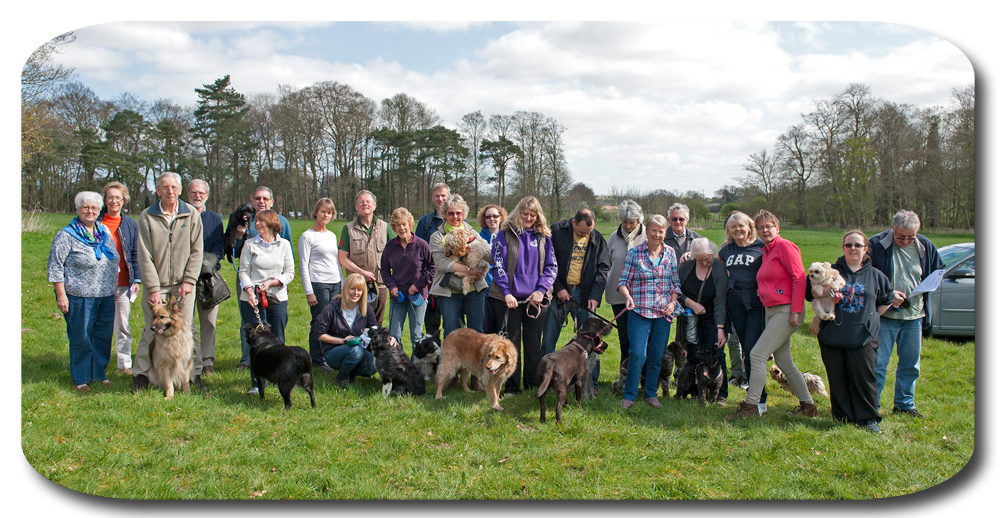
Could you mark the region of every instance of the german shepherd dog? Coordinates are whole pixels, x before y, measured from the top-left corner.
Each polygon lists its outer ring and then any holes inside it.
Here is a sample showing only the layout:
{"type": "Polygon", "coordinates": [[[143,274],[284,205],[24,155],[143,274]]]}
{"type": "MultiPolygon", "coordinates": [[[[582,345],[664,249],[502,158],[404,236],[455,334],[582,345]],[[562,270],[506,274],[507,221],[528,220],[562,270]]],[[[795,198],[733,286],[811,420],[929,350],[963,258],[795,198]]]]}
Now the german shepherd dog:
{"type": "Polygon", "coordinates": [[[184,317],[179,299],[171,297],[170,301],[152,306],[152,321],[150,328],[156,335],[150,347],[150,358],[152,365],[148,373],[150,382],[164,390],[166,400],[172,400],[176,388],[190,394],[190,380],[192,371],[194,346],[191,326],[184,317]]]}
{"type": "Polygon", "coordinates": [[[287,346],[278,340],[270,331],[270,326],[265,323],[246,323],[243,328],[250,350],[251,368],[258,384],[260,400],[264,399],[265,379],[277,385],[284,402],[285,410],[290,409],[292,405],[290,395],[296,384],[303,387],[309,395],[311,406],[315,408],[313,369],[310,354],[301,346],[287,346]]]}
{"type": "Polygon", "coordinates": [[[540,405],[540,422],[545,422],[546,407],[545,398],[548,391],[552,390],[557,397],[556,416],[556,425],[560,424],[562,409],[567,400],[567,389],[572,383],[579,408],[582,408],[583,391],[585,380],[590,380],[592,371],[587,369],[588,358],[602,353],[608,345],[600,338],[610,332],[610,326],[605,326],[600,319],[593,318],[586,321],[573,339],[560,349],[544,356],[539,363],[536,380],[538,386],[536,394],[540,405]]]}
{"type": "Polygon", "coordinates": [[[225,256],[230,263],[234,263],[234,248],[237,241],[237,226],[248,227],[250,219],[255,215],[255,207],[250,203],[243,203],[236,208],[229,216],[228,224],[224,236],[225,256]]]}

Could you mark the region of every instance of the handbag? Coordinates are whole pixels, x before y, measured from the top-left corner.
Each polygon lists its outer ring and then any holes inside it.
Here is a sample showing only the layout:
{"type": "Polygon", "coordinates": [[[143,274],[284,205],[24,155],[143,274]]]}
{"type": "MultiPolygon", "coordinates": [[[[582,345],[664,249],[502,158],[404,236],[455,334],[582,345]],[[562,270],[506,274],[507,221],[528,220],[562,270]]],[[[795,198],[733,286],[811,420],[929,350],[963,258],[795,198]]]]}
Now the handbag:
{"type": "Polygon", "coordinates": [[[216,271],[201,274],[197,283],[197,300],[200,311],[207,311],[231,297],[231,292],[220,272],[216,271]]]}
{"type": "MultiPolygon", "coordinates": [[[[678,336],[684,345],[697,345],[700,341],[699,316],[695,314],[687,307],[684,313],[678,316],[678,326],[682,329],[678,336]]],[[[700,286],[696,302],[701,303],[700,300],[705,283],[711,276],[711,268],[700,286]]]]}

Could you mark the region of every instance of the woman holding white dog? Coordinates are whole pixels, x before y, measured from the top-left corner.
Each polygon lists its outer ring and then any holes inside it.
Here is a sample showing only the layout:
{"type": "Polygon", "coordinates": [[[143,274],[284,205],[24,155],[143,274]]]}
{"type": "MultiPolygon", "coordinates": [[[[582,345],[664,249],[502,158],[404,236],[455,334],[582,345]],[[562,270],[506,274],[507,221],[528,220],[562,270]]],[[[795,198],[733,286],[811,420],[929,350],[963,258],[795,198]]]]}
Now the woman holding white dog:
{"type": "Polygon", "coordinates": [[[645,401],[656,409],[663,406],[656,397],[661,361],[646,362],[646,358],[662,358],[675,312],[677,299],[681,291],[677,268],[677,259],[673,249],[663,244],[669,226],[665,217],[658,214],[651,217],[646,225],[647,240],[627,252],[618,284],[618,291],[625,300],[625,307],[629,310],[628,331],[630,346],[626,380],[623,392],[623,406],[626,410],[632,406],[637,395],[641,368],[646,365],[644,393],[645,401]]]}
{"type": "Polygon", "coordinates": [[[382,279],[389,291],[389,333],[398,343],[402,343],[402,326],[408,315],[411,346],[416,344],[423,336],[423,325],[430,283],[435,275],[435,266],[428,243],[413,233],[414,219],[412,215],[406,208],[400,207],[392,212],[389,222],[390,227],[398,236],[387,243],[382,255],[380,267],[382,279]]]}
{"type": "Polygon", "coordinates": [[[322,344],[324,356],[328,365],[339,372],[334,380],[336,384],[347,387],[356,376],[370,377],[377,372],[373,354],[366,346],[360,337],[366,328],[377,325],[374,309],[368,305],[367,283],[364,277],[356,273],[351,273],[346,277],[342,293],[334,297],[317,318],[311,329],[311,335],[322,344]]]}
{"type": "Polygon", "coordinates": [[[441,207],[446,217],[440,227],[430,237],[429,245],[435,268],[434,278],[429,291],[439,306],[443,330],[442,339],[461,326],[463,317],[467,327],[482,333],[486,291],[489,286],[483,278],[476,280],[471,291],[464,293],[461,287],[461,278],[448,274],[472,272],[474,275],[486,273],[472,270],[467,266],[448,257],[444,248],[444,239],[447,234],[458,229],[465,229],[476,235],[476,239],[481,239],[470,224],[465,221],[469,208],[461,195],[451,193],[441,207]]]}
{"type": "Polygon", "coordinates": [[[802,263],[801,252],[795,244],[780,237],[780,227],[778,218],[767,210],[761,210],[755,217],[756,229],[764,243],[761,265],[757,273],[758,293],[766,312],[764,330],[750,353],[751,361],[750,383],[745,401],[740,404],[736,413],[727,415],[726,420],[751,416],[760,417],[766,410],[758,406],[767,375],[767,358],[773,354],[775,363],[785,375],[795,394],[799,399],[801,405],[789,415],[803,414],[808,417],[815,417],[818,412],[802,376],[792,360],[790,345],[790,338],[802,323],[806,286],[806,276],[802,263]]]}
{"type": "MultiPolygon", "coordinates": [[[[890,306],[894,297],[891,282],[882,272],[874,268],[867,252],[867,238],[861,230],[853,230],[845,233],[842,244],[844,253],[833,266],[847,283],[840,291],[840,302],[834,306],[835,317],[834,321],[822,320],[817,338],[828,378],[832,415],[836,420],[862,427],[874,433],[881,433],[879,407],[875,366],[879,341],[880,317],[890,306]]],[[[811,280],[807,278],[806,300],[813,300],[811,280]]]]}
{"type": "MultiPolygon", "coordinates": [[[[294,266],[291,243],[278,235],[281,231],[281,222],[277,213],[271,210],[262,210],[255,215],[254,225],[258,233],[255,237],[246,240],[241,253],[238,277],[241,290],[239,308],[244,322],[252,323],[260,321],[269,325],[272,334],[281,342],[285,342],[284,332],[288,321],[288,294],[287,285],[294,279],[294,266]]],[[[257,382],[251,365],[250,371],[251,383],[250,395],[258,394],[257,382]]]]}
{"type": "Polygon", "coordinates": [[[95,381],[110,385],[104,370],[110,360],[115,311],[115,293],[118,282],[119,257],[110,230],[97,220],[103,204],[101,194],[85,191],[74,197],[78,215],[54,237],[48,261],[48,281],[53,284],[58,309],[64,315],[69,343],[70,371],[73,384],[78,392],[87,392],[91,390],[89,383],[95,381]]]}

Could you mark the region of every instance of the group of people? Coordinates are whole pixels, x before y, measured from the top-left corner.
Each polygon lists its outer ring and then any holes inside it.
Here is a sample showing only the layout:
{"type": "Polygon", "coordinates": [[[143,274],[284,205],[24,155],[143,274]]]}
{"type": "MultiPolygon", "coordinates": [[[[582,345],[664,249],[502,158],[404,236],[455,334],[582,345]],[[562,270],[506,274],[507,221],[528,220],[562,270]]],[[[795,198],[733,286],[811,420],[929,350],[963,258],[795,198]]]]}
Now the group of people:
{"type": "MultiPolygon", "coordinates": [[[[818,412],[791,354],[790,337],[802,323],[805,302],[813,297],[797,245],[781,237],[779,219],[764,209],[752,218],[737,210],[727,216],[722,248],[688,228],[689,208],[679,203],[647,220],[635,200],[622,200],[618,212],[619,225],[607,240],[595,227],[595,213],[586,208],[550,226],[536,197],[521,198],[509,217],[504,208],[490,202],[477,212],[478,233],[471,227],[467,202],[442,182],[431,188],[435,209],[416,221],[407,208],[394,209],[387,223],[376,216],[377,196],[365,189],[355,196],[356,217],[337,236],[327,228],[338,212],[329,197],[317,201],[310,216],[315,222],[298,240],[298,273],[311,314],[309,352],[315,368],[335,372],[339,386],[376,372],[363,330],[382,322],[387,308],[391,340],[401,346],[404,322],[414,345],[427,333],[441,339],[462,326],[484,333],[504,333],[519,351],[517,368],[504,389],[511,395],[533,386],[540,357],[554,351],[569,317],[578,327],[595,314],[603,299],[611,305],[627,373],[622,397],[624,409],[633,406],[644,373],[643,399],[652,407],[661,407],[656,391],[662,357],[674,319],[686,310],[696,316],[697,342],[688,344],[688,359],[697,358],[699,350],[718,355],[724,370],[727,342],[733,373],[730,383],[747,389],[747,397],[727,419],[764,415],[766,409],[765,375],[770,356],[785,374],[800,403],[793,413],[815,416],[818,412]],[[487,271],[468,266],[446,252],[446,236],[461,228],[492,250],[487,271]],[[464,275],[477,279],[470,287],[461,286],[464,275]]],[[[90,382],[110,383],[105,373],[115,339],[119,372],[133,374],[133,392],[148,386],[151,307],[169,296],[178,298],[195,340],[192,386],[208,392],[201,375],[214,373],[217,306],[200,311],[195,322],[195,284],[202,271],[220,268],[225,253],[222,217],[205,209],[210,184],[198,179],[188,183],[188,202],[181,201],[181,176],[167,171],[156,179],[157,202],[142,212],[136,222],[120,212],[130,199],[125,185],[110,181],[100,193],[82,192],[76,196],[77,217],[54,237],[47,274],[67,324],[72,379],[77,391],[88,392],[90,382]],[[146,322],[132,362],[128,314],[142,284],[146,322]]],[[[893,411],[921,418],[913,399],[919,364],[924,297],[907,295],[942,263],[933,244],[920,234],[917,214],[901,210],[893,219],[892,228],[869,239],[857,229],[843,235],[843,253],[834,266],[847,281],[833,321],[822,322],[818,339],[828,377],[833,417],[879,432],[879,401],[893,347],[899,355],[893,411]]],[[[289,221],[271,209],[275,195],[265,186],[254,192],[255,215],[238,229],[231,255],[238,259],[239,310],[242,323],[264,321],[281,342],[288,322],[288,287],[296,273],[289,221]]],[[[251,395],[258,392],[244,336],[239,370],[251,369],[251,395]]],[[[591,374],[597,389],[599,362],[591,374]]],[[[729,396],[723,383],[719,401],[729,396]]]]}

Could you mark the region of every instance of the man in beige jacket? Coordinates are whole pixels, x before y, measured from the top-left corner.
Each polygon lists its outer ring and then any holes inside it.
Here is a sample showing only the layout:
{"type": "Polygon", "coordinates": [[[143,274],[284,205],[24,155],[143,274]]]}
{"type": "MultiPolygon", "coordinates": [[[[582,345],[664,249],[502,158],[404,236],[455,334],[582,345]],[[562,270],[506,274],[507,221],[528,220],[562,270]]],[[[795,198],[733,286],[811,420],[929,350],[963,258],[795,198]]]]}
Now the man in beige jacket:
{"type": "MultiPolygon", "coordinates": [[[[149,382],[146,372],[151,368],[150,346],[156,336],[150,329],[152,318],[152,306],[165,300],[167,295],[178,298],[184,315],[188,322],[192,322],[195,299],[195,284],[200,273],[203,253],[203,230],[201,218],[194,208],[179,199],[181,192],[181,176],[172,172],[163,172],[157,180],[156,189],[159,201],[143,211],[138,219],[138,257],[146,299],[142,305],[145,319],[145,325],[138,345],[133,369],[134,377],[132,388],[133,392],[146,388],[149,382]]],[[[208,392],[199,373],[193,373],[192,385],[204,391],[208,392]]],[[[200,351],[196,350],[195,354],[200,356],[200,351]]]]}

